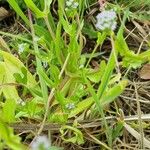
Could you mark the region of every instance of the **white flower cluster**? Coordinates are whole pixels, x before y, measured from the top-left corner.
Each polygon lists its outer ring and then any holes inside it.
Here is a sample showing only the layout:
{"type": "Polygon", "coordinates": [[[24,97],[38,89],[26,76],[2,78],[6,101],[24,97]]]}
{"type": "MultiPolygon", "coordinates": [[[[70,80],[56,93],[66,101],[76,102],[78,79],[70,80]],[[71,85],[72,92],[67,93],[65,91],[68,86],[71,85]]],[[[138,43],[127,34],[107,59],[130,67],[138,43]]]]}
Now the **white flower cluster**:
{"type": "Polygon", "coordinates": [[[34,142],[31,144],[31,150],[49,150],[51,146],[51,144],[46,136],[39,136],[34,140],[36,141],[32,141],[34,142]]]}
{"type": "Polygon", "coordinates": [[[78,7],[79,3],[73,0],[67,0],[66,3],[66,10],[70,8],[76,9],[78,7]]]}
{"type": "Polygon", "coordinates": [[[117,17],[116,12],[112,10],[107,10],[109,11],[104,11],[100,13],[96,16],[97,21],[96,25],[95,25],[98,30],[104,30],[108,29],[111,30],[115,30],[117,25],[116,18],[117,20],[117,17]]]}

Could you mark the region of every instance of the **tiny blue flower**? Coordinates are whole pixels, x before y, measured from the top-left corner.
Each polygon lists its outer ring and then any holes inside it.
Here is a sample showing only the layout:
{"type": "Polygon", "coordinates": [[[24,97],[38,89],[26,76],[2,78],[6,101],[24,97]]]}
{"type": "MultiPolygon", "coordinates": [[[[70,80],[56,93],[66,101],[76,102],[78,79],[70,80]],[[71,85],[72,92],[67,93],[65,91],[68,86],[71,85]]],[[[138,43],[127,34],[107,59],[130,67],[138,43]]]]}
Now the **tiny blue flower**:
{"type": "Polygon", "coordinates": [[[19,44],[18,47],[18,53],[20,54],[24,52],[26,45],[26,43],[21,43],[23,44],[19,44]]]}
{"type": "Polygon", "coordinates": [[[73,103],[68,103],[67,105],[66,103],[66,108],[70,110],[75,108],[75,104],[73,103]]]}

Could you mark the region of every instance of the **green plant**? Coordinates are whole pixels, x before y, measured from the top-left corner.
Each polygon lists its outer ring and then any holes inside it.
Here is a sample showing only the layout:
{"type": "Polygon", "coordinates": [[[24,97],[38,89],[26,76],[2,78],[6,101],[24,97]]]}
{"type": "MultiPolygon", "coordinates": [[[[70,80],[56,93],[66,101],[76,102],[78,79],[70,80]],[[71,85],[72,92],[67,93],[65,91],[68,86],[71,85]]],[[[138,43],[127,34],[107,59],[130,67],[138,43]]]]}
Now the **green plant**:
{"type": "MultiPolygon", "coordinates": [[[[18,54],[19,59],[10,53],[0,50],[0,113],[2,117],[0,117],[0,130],[7,128],[2,135],[0,139],[6,140],[6,143],[2,143],[3,147],[7,146],[15,150],[21,148],[23,149],[20,140],[6,124],[4,126],[3,122],[8,123],[14,123],[14,122],[33,119],[34,121],[38,120],[42,122],[39,130],[35,133],[37,137],[43,130],[45,122],[55,122],[61,124],[60,133],[62,134],[61,138],[66,142],[70,142],[80,144],[84,144],[84,138],[82,132],[77,127],[79,124],[77,120],[88,110],[92,108],[103,118],[103,125],[109,147],[112,147],[113,140],[120,134],[123,127],[123,122],[121,121],[116,122],[116,127],[113,131],[109,126],[105,117],[105,107],[110,105],[124,90],[128,83],[127,79],[122,78],[123,76],[119,70],[118,56],[122,58],[121,66],[127,68],[135,68],[150,60],[150,54],[149,50],[140,54],[136,54],[128,48],[127,44],[123,36],[125,23],[126,19],[132,14],[127,10],[124,14],[124,17],[117,33],[106,28],[104,31],[98,31],[91,25],[88,26],[84,21],[84,12],[86,8],[89,5],[87,1],[78,0],[78,7],[65,9],[66,7],[66,0],[58,0],[57,18],[53,17],[53,13],[51,9],[52,5],[57,5],[51,0],[40,0],[37,6],[35,1],[29,0],[20,1],[12,0],[7,0],[10,5],[25,23],[26,27],[31,30],[29,33],[18,35],[13,35],[8,33],[0,32],[2,34],[13,38],[10,44],[13,48],[13,52],[18,54]],[[111,43],[111,51],[107,62],[101,58],[97,68],[92,68],[90,64],[91,60],[95,57],[95,52],[108,38],[111,43]],[[85,38],[83,32],[88,34],[91,39],[96,37],[95,47],[89,57],[85,54],[81,54],[84,47],[85,38]],[[8,130],[15,139],[11,141],[5,134],[8,130]],[[75,120],[73,126],[66,125],[71,119],[75,120]],[[27,17],[23,11],[24,8],[28,8],[28,15],[27,17]],[[31,65],[33,68],[33,74],[30,73],[31,65]],[[14,141],[18,144],[15,148],[14,141]],[[26,6],[22,6],[22,1],[26,6]],[[69,134],[68,138],[64,137],[69,134]]],[[[118,13],[121,13],[121,7],[118,13]]]]}

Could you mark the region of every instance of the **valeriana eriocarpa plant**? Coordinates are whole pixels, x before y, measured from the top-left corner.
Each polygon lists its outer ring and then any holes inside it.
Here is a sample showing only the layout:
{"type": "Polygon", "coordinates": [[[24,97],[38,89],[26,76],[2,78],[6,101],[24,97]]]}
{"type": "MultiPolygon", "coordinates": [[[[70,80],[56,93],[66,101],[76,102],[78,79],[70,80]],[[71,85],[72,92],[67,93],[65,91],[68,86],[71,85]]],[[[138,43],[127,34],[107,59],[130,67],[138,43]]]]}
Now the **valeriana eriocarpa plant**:
{"type": "MultiPolygon", "coordinates": [[[[80,13],[85,11],[85,6],[81,8],[80,4],[85,4],[80,0],[58,0],[57,7],[59,7],[55,10],[50,9],[54,1],[50,0],[40,1],[42,7],[37,7],[33,0],[24,0],[25,4],[31,10],[28,10],[28,16],[23,12],[15,0],[8,0],[9,3],[23,20],[25,22],[28,33],[29,39],[23,38],[23,34],[15,36],[20,42],[17,48],[13,47],[13,52],[18,54],[20,57],[24,52],[26,57],[22,57],[24,64],[20,62],[18,58],[7,52],[0,50],[0,84],[8,85],[1,88],[0,86],[0,94],[3,98],[1,102],[1,109],[0,113],[4,121],[8,123],[19,121],[25,121],[42,123],[34,135],[41,135],[46,123],[57,123],[65,125],[60,130],[62,141],[80,144],[84,143],[83,135],[80,129],[76,129],[81,125],[77,121],[83,121],[85,117],[90,118],[91,116],[91,105],[99,115],[95,117],[101,116],[105,125],[107,142],[111,148],[113,140],[113,131],[107,124],[105,117],[105,112],[104,108],[116,99],[124,90],[127,84],[127,80],[121,78],[120,67],[118,61],[118,54],[123,54],[122,49],[122,42],[126,46],[122,38],[123,32],[123,26],[122,24],[116,36],[115,31],[117,27],[117,15],[115,11],[111,10],[104,10],[97,15],[95,26],[96,27],[95,46],[92,53],[84,55],[83,50],[87,42],[83,34],[84,18],[79,16],[79,10],[80,13]],[[98,56],[100,56],[99,47],[101,47],[106,39],[110,40],[111,44],[110,56],[107,55],[105,60],[99,57],[96,67],[92,67],[91,63],[96,56],[94,52],[98,51],[98,56]],[[72,123],[65,126],[71,119],[76,124],[72,127],[72,123]],[[5,111],[9,108],[9,112],[5,111]],[[65,138],[67,134],[69,138],[65,138]]],[[[31,149],[38,149],[38,147],[48,149],[51,145],[46,137],[38,137],[31,145],[31,149]]],[[[9,141],[5,144],[10,147],[9,141]]],[[[7,34],[10,36],[14,38],[13,35],[7,34]]],[[[6,139],[2,137],[1,141],[6,139]]]]}

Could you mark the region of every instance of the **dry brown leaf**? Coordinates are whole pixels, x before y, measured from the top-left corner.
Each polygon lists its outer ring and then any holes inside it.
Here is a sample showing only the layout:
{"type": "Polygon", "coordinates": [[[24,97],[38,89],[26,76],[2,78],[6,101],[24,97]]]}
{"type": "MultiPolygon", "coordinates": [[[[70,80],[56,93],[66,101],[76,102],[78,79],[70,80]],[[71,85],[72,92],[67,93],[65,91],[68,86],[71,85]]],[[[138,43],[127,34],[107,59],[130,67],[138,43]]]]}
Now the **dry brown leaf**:
{"type": "Polygon", "coordinates": [[[5,9],[6,8],[0,7],[0,21],[4,19],[9,16],[9,12],[5,9]]]}
{"type": "Polygon", "coordinates": [[[0,49],[6,50],[6,51],[10,52],[9,46],[7,44],[4,39],[0,36],[0,49]]]}
{"type": "Polygon", "coordinates": [[[139,72],[139,75],[141,79],[149,80],[150,78],[150,64],[145,64],[139,72]]]}
{"type": "Polygon", "coordinates": [[[147,35],[146,31],[145,31],[141,25],[137,22],[136,21],[132,21],[133,23],[141,33],[143,36],[144,37],[148,36],[147,35]]]}
{"type": "Polygon", "coordinates": [[[98,1],[100,6],[100,10],[103,10],[105,8],[106,4],[106,0],[100,0],[98,1]]]}

